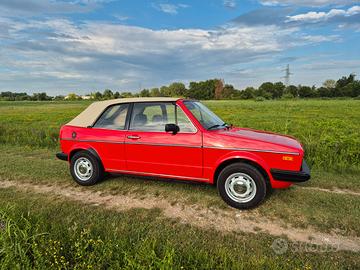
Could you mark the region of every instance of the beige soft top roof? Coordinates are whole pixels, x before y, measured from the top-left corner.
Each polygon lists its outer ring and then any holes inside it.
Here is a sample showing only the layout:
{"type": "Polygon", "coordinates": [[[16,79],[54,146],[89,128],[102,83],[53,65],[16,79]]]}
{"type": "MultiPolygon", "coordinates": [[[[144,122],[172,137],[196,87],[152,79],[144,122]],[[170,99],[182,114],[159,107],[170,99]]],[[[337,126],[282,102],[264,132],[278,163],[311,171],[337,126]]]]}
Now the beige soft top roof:
{"type": "Polygon", "coordinates": [[[87,127],[93,125],[96,120],[101,113],[109,106],[116,104],[124,103],[143,102],[166,102],[166,101],[170,102],[174,102],[180,99],[179,98],[159,97],[154,97],[150,98],[123,98],[94,102],[91,104],[82,112],[72,120],[68,123],[66,125],[76,126],[81,127],[87,127]]]}

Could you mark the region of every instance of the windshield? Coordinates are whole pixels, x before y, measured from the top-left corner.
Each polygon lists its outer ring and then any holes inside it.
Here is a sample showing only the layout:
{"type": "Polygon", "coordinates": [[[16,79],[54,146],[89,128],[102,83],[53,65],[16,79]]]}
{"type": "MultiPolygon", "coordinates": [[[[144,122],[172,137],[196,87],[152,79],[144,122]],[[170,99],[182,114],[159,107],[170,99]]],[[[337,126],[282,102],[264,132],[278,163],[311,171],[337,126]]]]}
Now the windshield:
{"type": "Polygon", "coordinates": [[[212,129],[217,129],[226,127],[226,123],[204,105],[202,103],[195,101],[184,101],[185,106],[189,109],[196,118],[201,124],[203,127],[209,130],[212,129]]]}

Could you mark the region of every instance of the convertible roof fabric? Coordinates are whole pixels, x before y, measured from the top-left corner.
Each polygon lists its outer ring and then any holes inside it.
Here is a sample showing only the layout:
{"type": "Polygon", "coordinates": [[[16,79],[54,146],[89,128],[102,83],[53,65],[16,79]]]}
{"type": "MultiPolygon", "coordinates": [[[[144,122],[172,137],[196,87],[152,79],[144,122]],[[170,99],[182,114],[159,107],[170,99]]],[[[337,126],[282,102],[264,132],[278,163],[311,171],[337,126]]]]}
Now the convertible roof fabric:
{"type": "Polygon", "coordinates": [[[92,126],[101,113],[108,107],[112,105],[124,103],[145,102],[175,102],[181,98],[179,98],[158,97],[154,98],[124,98],[108,100],[95,102],[91,104],[82,112],[72,120],[65,125],[81,127],[85,127],[92,126]]]}

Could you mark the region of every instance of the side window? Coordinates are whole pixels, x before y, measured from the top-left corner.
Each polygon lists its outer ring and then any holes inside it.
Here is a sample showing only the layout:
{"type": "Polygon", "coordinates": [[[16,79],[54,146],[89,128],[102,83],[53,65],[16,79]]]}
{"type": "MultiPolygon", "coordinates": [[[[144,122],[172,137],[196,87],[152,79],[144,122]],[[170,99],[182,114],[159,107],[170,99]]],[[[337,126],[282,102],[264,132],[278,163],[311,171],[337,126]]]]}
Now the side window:
{"type": "Polygon", "coordinates": [[[165,125],[169,123],[175,123],[180,127],[180,132],[196,132],[195,128],[189,120],[184,113],[181,108],[171,103],[135,103],[133,109],[130,125],[130,130],[146,131],[150,131],[165,132],[165,125]]]}
{"type": "Polygon", "coordinates": [[[128,110],[129,104],[117,104],[119,105],[114,105],[107,108],[105,111],[96,122],[93,127],[96,128],[110,129],[119,130],[123,130],[125,129],[126,117],[128,110]]]}
{"type": "Polygon", "coordinates": [[[131,130],[146,131],[165,131],[165,124],[167,120],[166,104],[162,103],[134,103],[133,111],[131,117],[130,128],[131,130]]]}

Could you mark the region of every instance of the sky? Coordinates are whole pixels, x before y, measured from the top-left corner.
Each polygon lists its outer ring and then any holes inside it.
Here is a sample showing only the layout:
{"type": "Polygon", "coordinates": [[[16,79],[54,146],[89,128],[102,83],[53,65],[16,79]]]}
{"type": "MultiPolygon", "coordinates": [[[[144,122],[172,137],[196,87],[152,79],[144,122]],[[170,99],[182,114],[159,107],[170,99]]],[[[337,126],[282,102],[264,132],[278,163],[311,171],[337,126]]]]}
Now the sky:
{"type": "Polygon", "coordinates": [[[120,92],[128,91],[136,92],[144,88],[158,87],[175,82],[186,83],[214,78],[220,78],[240,89],[250,86],[258,87],[264,81],[284,81],[285,67],[289,63],[292,74],[289,83],[321,86],[326,79],[335,79],[351,73],[360,74],[360,0],[250,0],[246,1],[232,0],[182,0],[176,1],[162,0],[0,0],[0,91],[33,92],[46,92],[50,95],[58,95],[73,92],[84,94],[108,88],[120,92]]]}

